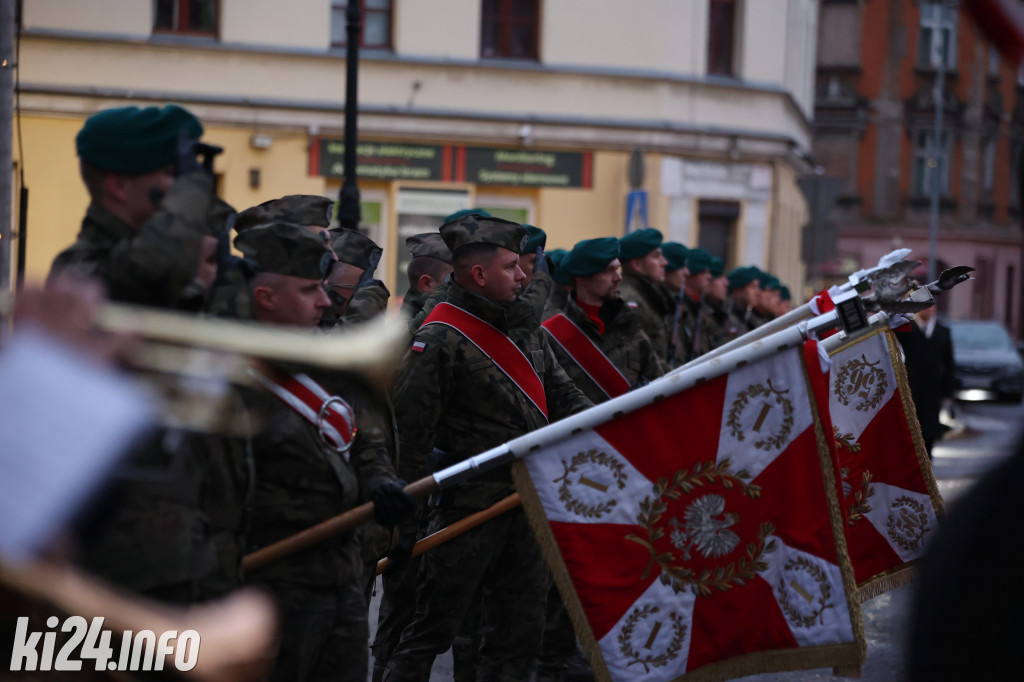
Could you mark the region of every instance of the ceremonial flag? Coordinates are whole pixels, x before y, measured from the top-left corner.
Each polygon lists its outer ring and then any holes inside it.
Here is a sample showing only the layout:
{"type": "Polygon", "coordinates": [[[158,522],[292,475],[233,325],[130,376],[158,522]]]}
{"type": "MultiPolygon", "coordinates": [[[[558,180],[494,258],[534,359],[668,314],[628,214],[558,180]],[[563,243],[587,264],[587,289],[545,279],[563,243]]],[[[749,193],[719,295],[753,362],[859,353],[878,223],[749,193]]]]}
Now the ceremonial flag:
{"type": "Polygon", "coordinates": [[[848,546],[858,588],[858,596],[863,601],[909,581],[913,574],[913,566],[937,530],[937,519],[943,508],[920,433],[898,345],[891,331],[885,329],[830,352],[832,361],[829,402],[840,472],[848,546]]]}
{"type": "Polygon", "coordinates": [[[838,486],[822,420],[828,428],[828,385],[815,342],[759,360],[628,413],[616,412],[609,421],[568,435],[523,458],[514,471],[523,502],[596,675],[602,680],[717,680],[761,672],[831,666],[857,666],[864,656],[864,636],[838,503],[838,486]]]}

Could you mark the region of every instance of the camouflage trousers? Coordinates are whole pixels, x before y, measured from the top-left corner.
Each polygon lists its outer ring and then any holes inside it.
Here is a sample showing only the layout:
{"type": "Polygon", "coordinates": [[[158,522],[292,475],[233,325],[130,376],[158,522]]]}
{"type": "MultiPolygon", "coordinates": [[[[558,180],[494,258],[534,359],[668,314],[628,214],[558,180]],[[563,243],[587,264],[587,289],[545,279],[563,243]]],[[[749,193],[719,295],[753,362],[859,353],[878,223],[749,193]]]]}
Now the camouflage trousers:
{"type": "MultiPolygon", "coordinates": [[[[480,649],[480,662],[477,679],[483,681],[521,682],[527,678],[541,646],[546,599],[550,578],[536,541],[521,508],[516,508],[422,555],[419,584],[416,595],[416,613],[389,660],[383,679],[387,682],[428,681],[434,658],[450,648],[479,594],[482,605],[481,619],[484,636],[480,649]]],[[[435,531],[476,511],[441,507],[431,521],[431,531],[435,531]]]]}
{"type": "Polygon", "coordinates": [[[258,583],[272,591],[278,608],[280,640],[278,656],[269,680],[284,682],[318,681],[347,682],[365,682],[367,678],[368,655],[367,644],[369,636],[367,618],[367,605],[363,586],[360,581],[352,581],[345,585],[327,588],[280,582],[258,583]]]}

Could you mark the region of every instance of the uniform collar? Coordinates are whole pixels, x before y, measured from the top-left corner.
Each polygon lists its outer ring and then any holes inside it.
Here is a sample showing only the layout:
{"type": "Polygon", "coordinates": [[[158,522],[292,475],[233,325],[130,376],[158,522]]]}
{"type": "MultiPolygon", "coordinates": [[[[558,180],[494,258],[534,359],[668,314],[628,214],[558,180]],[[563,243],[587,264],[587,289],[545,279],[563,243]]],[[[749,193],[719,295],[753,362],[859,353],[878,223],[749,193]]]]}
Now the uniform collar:
{"type": "Polygon", "coordinates": [[[91,203],[87,210],[82,226],[83,231],[88,230],[95,231],[115,241],[130,237],[137,232],[132,227],[106,209],[95,203],[91,203]]]}
{"type": "Polygon", "coordinates": [[[509,331],[509,326],[507,317],[508,306],[496,303],[485,297],[467,290],[452,279],[450,285],[447,301],[452,304],[472,314],[498,329],[507,335],[509,331]]]}

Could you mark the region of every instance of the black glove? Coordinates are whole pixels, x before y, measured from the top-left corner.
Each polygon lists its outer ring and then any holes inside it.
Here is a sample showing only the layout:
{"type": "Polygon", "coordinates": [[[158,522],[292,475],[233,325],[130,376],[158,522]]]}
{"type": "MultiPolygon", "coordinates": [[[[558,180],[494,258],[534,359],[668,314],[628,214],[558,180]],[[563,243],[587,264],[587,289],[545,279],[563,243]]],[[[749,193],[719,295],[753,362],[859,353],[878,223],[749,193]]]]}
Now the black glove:
{"type": "Polygon", "coordinates": [[[415,534],[406,534],[402,533],[397,539],[387,554],[388,564],[382,573],[385,575],[391,575],[400,572],[405,569],[411,559],[416,540],[415,534]]]}
{"type": "Polygon", "coordinates": [[[382,254],[382,249],[378,247],[371,251],[368,257],[370,265],[363,273],[357,283],[357,287],[363,287],[371,285],[371,283],[375,281],[374,277],[376,269],[382,254]]]}
{"type": "Polygon", "coordinates": [[[406,484],[402,479],[379,484],[371,494],[371,500],[374,505],[374,512],[377,522],[384,526],[391,527],[408,518],[418,508],[415,500],[405,493],[403,489],[406,484]]]}
{"type": "Polygon", "coordinates": [[[536,256],[534,264],[534,272],[536,273],[540,272],[550,276],[551,273],[549,263],[542,247],[538,247],[536,251],[536,256]]]}
{"type": "Polygon", "coordinates": [[[179,133],[179,138],[177,146],[177,157],[175,167],[175,176],[179,177],[196,172],[203,172],[214,178],[213,161],[215,156],[223,152],[223,147],[203,143],[196,139],[188,137],[186,132],[183,128],[179,133]]]}

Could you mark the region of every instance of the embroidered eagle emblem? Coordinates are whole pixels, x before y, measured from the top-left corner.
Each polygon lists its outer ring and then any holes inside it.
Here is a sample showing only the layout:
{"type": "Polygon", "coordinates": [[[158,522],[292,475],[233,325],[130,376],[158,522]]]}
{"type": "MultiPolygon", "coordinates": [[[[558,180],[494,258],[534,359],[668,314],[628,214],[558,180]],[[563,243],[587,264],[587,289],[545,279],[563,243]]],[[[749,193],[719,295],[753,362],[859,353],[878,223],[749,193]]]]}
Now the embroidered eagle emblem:
{"type": "Polygon", "coordinates": [[[696,549],[705,559],[722,557],[732,551],[739,543],[739,535],[728,529],[739,520],[734,513],[725,513],[725,498],[719,495],[709,494],[698,498],[687,507],[683,515],[683,523],[673,517],[670,522],[674,529],[670,534],[673,546],[682,551],[684,561],[691,558],[691,550],[696,549]]]}

